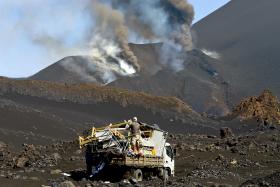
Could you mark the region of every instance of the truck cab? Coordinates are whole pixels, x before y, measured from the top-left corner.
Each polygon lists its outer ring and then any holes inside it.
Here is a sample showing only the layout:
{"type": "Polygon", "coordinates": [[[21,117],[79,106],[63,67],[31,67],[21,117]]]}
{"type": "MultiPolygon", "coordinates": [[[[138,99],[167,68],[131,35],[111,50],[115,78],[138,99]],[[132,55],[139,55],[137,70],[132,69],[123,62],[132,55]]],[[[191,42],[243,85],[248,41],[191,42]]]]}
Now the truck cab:
{"type": "Polygon", "coordinates": [[[165,146],[163,154],[163,157],[164,167],[167,171],[169,176],[174,176],[175,174],[175,155],[173,150],[170,144],[170,143],[165,142],[165,146]]]}

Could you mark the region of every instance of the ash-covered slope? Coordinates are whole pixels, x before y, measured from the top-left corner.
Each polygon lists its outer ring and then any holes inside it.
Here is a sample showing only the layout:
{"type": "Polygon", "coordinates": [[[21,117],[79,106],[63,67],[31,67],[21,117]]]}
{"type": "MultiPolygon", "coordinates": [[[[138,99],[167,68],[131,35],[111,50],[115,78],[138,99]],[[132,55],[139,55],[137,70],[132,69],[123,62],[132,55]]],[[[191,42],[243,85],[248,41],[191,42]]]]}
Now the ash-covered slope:
{"type": "Polygon", "coordinates": [[[206,118],[195,112],[187,105],[180,100],[173,97],[158,97],[139,92],[131,92],[126,90],[107,87],[97,86],[92,84],[68,85],[39,81],[21,80],[10,80],[12,79],[0,78],[0,116],[0,141],[15,143],[26,142],[38,143],[47,142],[58,139],[67,139],[76,138],[77,134],[94,123],[96,125],[102,125],[106,123],[121,121],[136,116],[141,120],[152,124],[156,123],[162,128],[171,132],[188,132],[203,133],[208,132],[217,133],[219,128],[217,123],[212,120],[206,118]]]}
{"type": "MultiPolygon", "coordinates": [[[[113,58],[108,56],[105,63],[100,62],[100,59],[96,59],[92,57],[88,56],[70,56],[64,58],[42,70],[27,79],[36,80],[41,80],[54,82],[61,83],[92,83],[105,84],[124,76],[129,77],[129,75],[122,71],[117,64],[118,62],[113,58]]],[[[130,44],[130,46],[136,55],[137,55],[138,61],[141,67],[141,72],[139,73],[145,75],[149,74],[153,74],[162,68],[159,59],[158,52],[161,44],[148,44],[142,45],[130,44]]]]}
{"type": "Polygon", "coordinates": [[[67,83],[71,83],[90,82],[97,82],[97,81],[94,76],[94,72],[89,73],[86,67],[87,64],[89,63],[87,59],[82,57],[83,56],[75,56],[71,57],[66,57],[57,62],[42,70],[37,73],[29,78],[29,79],[38,80],[42,80],[54,82],[67,83]],[[72,72],[70,66],[69,67],[68,69],[64,64],[66,63],[74,67],[73,68],[72,72]],[[80,69],[81,74],[76,73],[73,71],[79,71],[80,69]]]}
{"type": "Polygon", "coordinates": [[[41,80],[54,82],[61,83],[71,83],[69,84],[78,83],[90,83],[105,84],[112,81],[116,79],[120,76],[128,76],[123,72],[120,71],[116,65],[115,59],[108,57],[108,62],[106,65],[101,62],[97,59],[87,56],[70,56],[64,58],[57,62],[42,70],[29,78],[33,80],[41,80]]]}
{"type": "MultiPolygon", "coordinates": [[[[117,79],[108,85],[137,91],[143,91],[160,96],[174,96],[191,105],[197,112],[205,112],[214,115],[222,115],[228,113],[227,92],[227,84],[214,68],[213,64],[220,63],[217,59],[211,58],[199,50],[194,50],[189,52],[184,63],[185,68],[177,72],[176,72],[164,66],[160,60],[162,44],[159,43],[155,44],[145,44],[141,45],[135,44],[130,44],[130,47],[134,52],[137,57],[139,65],[141,66],[141,71],[133,76],[125,76],[111,77],[111,80],[117,79]]],[[[103,84],[111,81],[105,78],[110,78],[107,73],[107,69],[95,69],[99,67],[99,65],[96,61],[92,60],[87,57],[76,56],[74,57],[67,57],[43,70],[31,77],[29,79],[38,80],[45,80],[53,82],[66,83],[96,83],[103,84]]]]}
{"type": "Polygon", "coordinates": [[[280,1],[276,0],[271,0],[267,1],[263,0],[234,0],[229,3],[193,26],[197,47],[215,51],[220,54],[222,63],[216,65],[216,68],[230,85],[231,100],[236,104],[241,98],[260,93],[263,89],[270,89],[278,96],[280,96],[280,77],[279,73],[280,69],[280,57],[279,53],[280,43],[280,36],[279,38],[280,28],[279,24],[280,18],[280,13],[278,8],[280,5],[280,1]]]}
{"type": "Polygon", "coordinates": [[[177,72],[168,68],[163,68],[153,74],[147,74],[129,78],[130,77],[123,77],[109,84],[111,86],[118,87],[151,93],[155,95],[170,96],[174,96],[184,101],[192,106],[197,111],[202,113],[203,112],[214,115],[225,115],[229,110],[227,100],[228,85],[227,84],[215,69],[213,65],[220,63],[219,60],[210,57],[199,50],[193,50],[188,53],[184,63],[184,68],[177,72]]]}

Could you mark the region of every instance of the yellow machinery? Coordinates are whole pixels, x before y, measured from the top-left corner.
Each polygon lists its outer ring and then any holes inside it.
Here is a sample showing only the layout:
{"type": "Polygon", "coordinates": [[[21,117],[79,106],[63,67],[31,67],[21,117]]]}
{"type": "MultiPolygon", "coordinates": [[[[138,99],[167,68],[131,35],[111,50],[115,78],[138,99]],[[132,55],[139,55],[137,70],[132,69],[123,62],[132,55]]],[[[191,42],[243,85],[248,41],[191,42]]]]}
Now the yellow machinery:
{"type": "Polygon", "coordinates": [[[87,144],[98,140],[96,136],[97,132],[101,132],[106,130],[106,129],[112,133],[115,136],[121,139],[123,139],[125,138],[123,134],[116,130],[114,129],[123,126],[129,125],[132,122],[129,122],[125,121],[125,122],[114,124],[107,125],[103,127],[97,128],[93,127],[85,133],[85,136],[79,136],[79,142],[80,148],[81,148],[87,145],[87,144]]]}
{"type": "MultiPolygon", "coordinates": [[[[101,151],[105,151],[109,148],[113,149],[113,148],[117,149],[122,152],[127,152],[129,148],[131,140],[131,135],[129,127],[133,121],[129,120],[119,123],[106,125],[102,127],[98,128],[93,127],[85,132],[83,136],[79,136],[79,142],[80,148],[87,147],[88,145],[93,146],[96,152],[97,150],[101,151]]],[[[141,150],[144,155],[148,155],[152,156],[157,154],[163,146],[165,133],[162,131],[144,123],[140,123],[141,139],[141,150]]]]}

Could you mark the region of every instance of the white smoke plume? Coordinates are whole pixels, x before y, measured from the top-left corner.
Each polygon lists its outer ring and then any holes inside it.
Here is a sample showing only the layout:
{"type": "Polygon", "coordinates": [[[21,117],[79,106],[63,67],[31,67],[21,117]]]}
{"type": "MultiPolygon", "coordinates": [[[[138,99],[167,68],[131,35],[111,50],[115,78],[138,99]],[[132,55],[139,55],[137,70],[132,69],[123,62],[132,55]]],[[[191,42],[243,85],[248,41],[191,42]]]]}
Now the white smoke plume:
{"type": "Polygon", "coordinates": [[[124,15],[119,11],[109,6],[105,3],[101,3],[100,1],[96,0],[92,0],[91,3],[90,9],[94,19],[95,19],[95,22],[93,35],[100,34],[102,35],[103,39],[105,39],[110,42],[115,43],[121,50],[119,51],[119,55],[126,59],[131,66],[138,71],[140,70],[140,66],[138,65],[136,56],[133,53],[130,49],[128,44],[128,40],[129,30],[125,23],[124,15]]]}
{"type": "Polygon", "coordinates": [[[133,67],[133,66],[129,64],[118,56],[121,51],[119,47],[114,43],[110,40],[107,40],[98,34],[97,34],[91,39],[89,55],[83,56],[84,60],[83,66],[81,68],[81,64],[73,64],[73,61],[63,61],[62,65],[68,70],[74,73],[79,75],[84,81],[91,82],[95,82],[100,83],[107,84],[114,81],[119,77],[124,76],[129,76],[137,72],[133,67]]]}
{"type": "MultiPolygon", "coordinates": [[[[87,63],[87,68],[92,72],[97,72],[99,78],[103,79],[99,81],[83,67],[66,61],[62,64],[64,68],[79,75],[84,80],[90,82],[97,82],[108,83],[115,80],[119,76],[127,76],[133,74],[137,71],[137,67],[132,66],[136,58],[132,54],[130,57],[129,49],[125,53],[123,49],[128,48],[127,33],[118,29],[119,25],[124,25],[121,12],[115,11],[108,6],[102,5],[98,1],[86,0],[79,2],[75,0],[62,0],[58,2],[55,0],[50,0],[47,2],[43,0],[28,0],[24,2],[15,0],[11,0],[4,5],[12,10],[17,9],[18,13],[16,21],[12,31],[0,31],[0,34],[17,37],[19,35],[23,35],[23,39],[43,50],[44,63],[48,64],[45,59],[47,59],[51,62],[57,61],[66,56],[83,56],[91,63],[87,63]],[[107,9],[118,15],[106,15],[107,9]],[[99,5],[98,9],[105,9],[98,12],[96,5],[99,5]],[[73,42],[73,35],[77,38],[73,42]],[[85,25],[81,25],[77,22],[81,22],[85,25]],[[113,31],[117,31],[114,33],[109,33],[113,31]],[[5,34],[2,32],[8,32],[5,34]]],[[[0,14],[0,20],[5,19],[6,13],[0,14]]]]}
{"type": "Polygon", "coordinates": [[[217,60],[221,59],[221,56],[218,52],[205,49],[200,50],[206,55],[214,59],[218,59],[217,60]]]}
{"type": "Polygon", "coordinates": [[[134,34],[134,37],[138,39],[142,37],[142,41],[148,41],[150,42],[159,41],[163,43],[163,47],[161,53],[162,54],[160,58],[162,63],[167,66],[170,67],[176,71],[182,70],[185,57],[186,51],[191,50],[193,46],[192,43],[192,39],[190,31],[190,26],[194,16],[194,11],[192,6],[185,0],[136,0],[103,0],[102,3],[107,6],[111,6],[116,11],[124,15],[125,23],[125,28],[134,34]]]}
{"type": "MultiPolygon", "coordinates": [[[[51,0],[47,1],[53,6],[45,7],[46,0],[28,0],[24,2],[14,0],[10,0],[11,4],[21,7],[21,15],[16,27],[19,32],[24,33],[33,43],[46,49],[51,53],[54,58],[65,56],[84,55],[92,62],[87,65],[89,70],[96,71],[104,75],[102,82],[107,83],[114,80],[118,77],[131,75],[140,72],[141,68],[135,56],[129,46],[130,39],[136,39],[143,42],[162,42],[161,60],[166,66],[178,71],[184,67],[184,60],[187,51],[192,49],[192,38],[190,32],[190,28],[194,15],[193,7],[189,4],[187,0],[85,0],[81,1],[71,0],[63,0],[59,1],[51,0]],[[73,26],[77,24],[81,17],[85,19],[87,24],[82,31],[73,26]],[[53,14],[56,19],[52,21],[52,28],[57,28],[49,31],[49,25],[41,20],[48,20],[53,14]],[[66,37],[70,34],[80,35],[78,40],[69,44],[69,39],[66,37]]],[[[89,80],[88,74],[76,67],[77,73],[89,80]]],[[[74,67],[65,62],[64,67],[74,71],[74,67]]],[[[91,79],[96,81],[96,76],[91,79]]]]}

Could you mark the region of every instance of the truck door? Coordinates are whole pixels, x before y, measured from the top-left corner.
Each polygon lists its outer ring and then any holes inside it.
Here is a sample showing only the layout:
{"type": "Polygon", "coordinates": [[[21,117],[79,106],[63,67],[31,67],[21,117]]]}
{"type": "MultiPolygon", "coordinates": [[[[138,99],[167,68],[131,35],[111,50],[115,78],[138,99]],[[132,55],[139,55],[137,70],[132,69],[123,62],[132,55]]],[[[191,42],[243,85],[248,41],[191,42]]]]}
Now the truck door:
{"type": "Polygon", "coordinates": [[[171,173],[170,172],[171,176],[174,176],[175,171],[174,168],[175,163],[174,158],[174,154],[171,146],[170,145],[166,145],[165,147],[164,154],[164,166],[165,168],[169,168],[171,173]]]}

